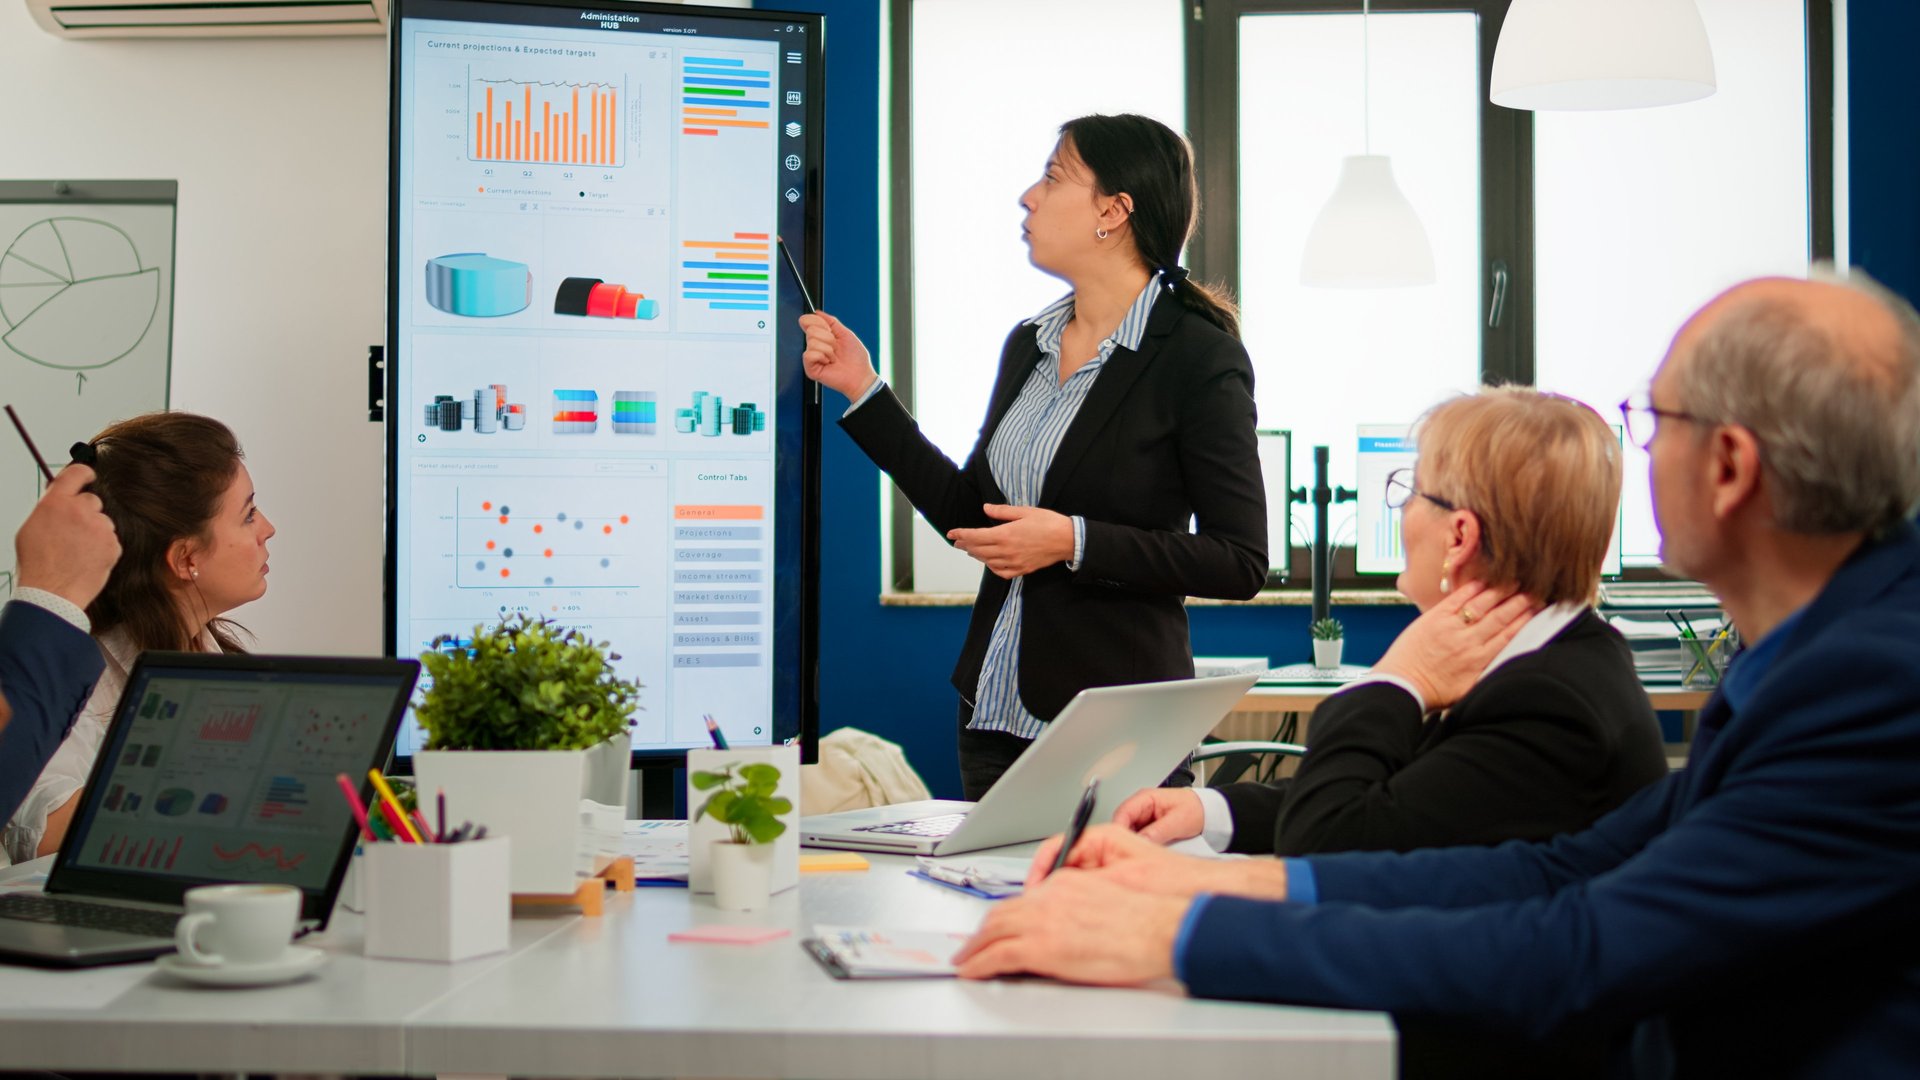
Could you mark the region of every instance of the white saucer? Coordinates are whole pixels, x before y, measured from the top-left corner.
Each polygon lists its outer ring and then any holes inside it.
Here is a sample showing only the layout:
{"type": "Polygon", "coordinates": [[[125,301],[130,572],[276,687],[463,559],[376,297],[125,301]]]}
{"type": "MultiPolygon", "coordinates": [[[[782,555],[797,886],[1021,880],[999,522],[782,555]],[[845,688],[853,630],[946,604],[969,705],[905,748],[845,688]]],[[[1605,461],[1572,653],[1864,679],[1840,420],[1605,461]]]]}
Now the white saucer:
{"type": "Polygon", "coordinates": [[[209,965],[193,963],[177,953],[157,958],[156,966],[168,975],[201,985],[228,987],[256,987],[287,982],[313,972],[325,963],[328,955],[320,949],[301,946],[289,946],[281,958],[266,963],[209,965]]]}

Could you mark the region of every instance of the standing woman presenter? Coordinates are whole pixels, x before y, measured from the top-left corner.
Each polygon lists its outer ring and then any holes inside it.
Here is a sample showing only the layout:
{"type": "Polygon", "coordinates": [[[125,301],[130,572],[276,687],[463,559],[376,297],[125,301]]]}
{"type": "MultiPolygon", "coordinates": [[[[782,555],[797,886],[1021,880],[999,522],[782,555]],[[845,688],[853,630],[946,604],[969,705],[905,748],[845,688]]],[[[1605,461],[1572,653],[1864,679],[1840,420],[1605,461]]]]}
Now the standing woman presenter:
{"type": "Polygon", "coordinates": [[[1177,263],[1198,212],[1191,150],[1179,135],[1146,117],[1093,115],[1066,122],[1042,178],[1022,195],[1023,233],[1034,266],[1069,283],[1072,292],[1013,329],[1004,346],[984,423],[967,463],[957,467],[923,435],[903,405],[877,376],[868,351],[849,329],[827,313],[802,317],[807,375],[851,399],[840,425],[948,540],[986,566],[953,681],[959,693],[959,758],[965,796],[978,800],[1076,693],[1088,687],[1187,678],[1194,673],[1184,597],[1248,599],[1262,587],[1267,567],[1264,493],[1256,451],[1253,373],[1230,302],[1191,279],[1177,263]]]}

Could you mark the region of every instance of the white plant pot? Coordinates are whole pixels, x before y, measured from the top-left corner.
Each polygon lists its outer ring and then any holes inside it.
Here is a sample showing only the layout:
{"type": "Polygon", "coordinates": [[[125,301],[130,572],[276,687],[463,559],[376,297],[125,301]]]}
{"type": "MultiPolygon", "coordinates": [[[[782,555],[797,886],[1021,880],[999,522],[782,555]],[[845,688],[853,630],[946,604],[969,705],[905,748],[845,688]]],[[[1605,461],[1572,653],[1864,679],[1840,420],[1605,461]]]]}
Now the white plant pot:
{"type": "Polygon", "coordinates": [[[423,806],[433,810],[432,794],[445,790],[449,829],[466,822],[487,826],[489,836],[511,836],[510,886],[513,893],[552,894],[574,892],[579,877],[594,873],[619,846],[618,820],[611,830],[595,826],[600,816],[624,817],[625,764],[630,756],[628,736],[623,734],[586,751],[421,750],[413,758],[423,806]],[[595,814],[599,796],[617,789],[619,793],[595,814]],[[598,754],[603,767],[597,776],[588,769],[591,757],[598,754]],[[623,763],[617,772],[609,768],[615,760],[623,763]]]}
{"type": "Polygon", "coordinates": [[[712,841],[709,849],[715,906],[723,910],[750,911],[764,908],[770,903],[774,850],[771,844],[741,844],[726,840],[712,841]]]}
{"type": "Polygon", "coordinates": [[[631,735],[624,732],[585,750],[584,774],[582,796],[598,803],[621,807],[624,815],[628,790],[628,775],[631,770],[631,735]]]}
{"type": "Polygon", "coordinates": [[[1313,666],[1322,669],[1338,669],[1341,665],[1344,639],[1325,640],[1315,639],[1311,642],[1313,646],[1313,666]]]}

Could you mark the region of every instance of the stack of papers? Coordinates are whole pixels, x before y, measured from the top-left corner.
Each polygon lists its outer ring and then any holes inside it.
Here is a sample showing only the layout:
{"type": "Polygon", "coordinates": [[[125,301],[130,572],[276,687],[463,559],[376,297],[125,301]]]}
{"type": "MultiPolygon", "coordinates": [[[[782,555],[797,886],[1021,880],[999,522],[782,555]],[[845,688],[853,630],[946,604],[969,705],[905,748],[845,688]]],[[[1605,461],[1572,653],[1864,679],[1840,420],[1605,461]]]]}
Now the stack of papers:
{"type": "Polygon", "coordinates": [[[952,977],[957,971],[949,961],[971,935],[966,933],[933,931],[896,931],[816,924],[813,937],[801,943],[836,979],[935,977],[952,977]]]}
{"type": "Polygon", "coordinates": [[[646,819],[625,821],[621,847],[622,853],[634,859],[636,880],[687,882],[690,871],[690,860],[688,852],[688,822],[676,819],[646,819]]]}
{"type": "Polygon", "coordinates": [[[1030,864],[1028,859],[1003,856],[975,856],[947,859],[938,859],[920,856],[912,875],[987,899],[998,899],[1020,893],[1030,864]]]}

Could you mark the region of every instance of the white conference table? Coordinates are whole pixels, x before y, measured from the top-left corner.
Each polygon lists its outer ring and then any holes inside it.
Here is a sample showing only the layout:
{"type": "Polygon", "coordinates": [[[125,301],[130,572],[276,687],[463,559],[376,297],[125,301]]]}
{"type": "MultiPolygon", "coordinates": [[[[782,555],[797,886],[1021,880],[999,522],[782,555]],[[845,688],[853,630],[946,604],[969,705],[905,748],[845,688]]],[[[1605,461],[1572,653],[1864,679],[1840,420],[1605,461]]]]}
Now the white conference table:
{"type": "MultiPolygon", "coordinates": [[[[332,954],[317,976],[285,986],[243,991],[194,988],[156,972],[96,1009],[34,1009],[23,1000],[46,975],[0,965],[0,1047],[9,1068],[123,1071],[438,1074],[593,1077],[696,1076],[848,1078],[1033,1078],[1255,1073],[1303,1078],[1391,1077],[1395,1068],[1396,1030],[1384,1014],[1190,1000],[1173,987],[1112,991],[1043,981],[832,980],[796,943],[816,923],[967,930],[982,918],[990,903],[909,877],[905,857],[872,856],[869,872],[810,874],[761,913],[727,913],[683,889],[649,888],[610,897],[604,916],[540,915],[515,918],[510,952],[453,965],[370,960],[361,955],[360,917],[341,911],[326,933],[306,940],[332,954]],[[669,944],[668,933],[711,922],[788,927],[793,935],[758,946],[669,944]]],[[[0,882],[39,865],[0,871],[0,882]]]]}

